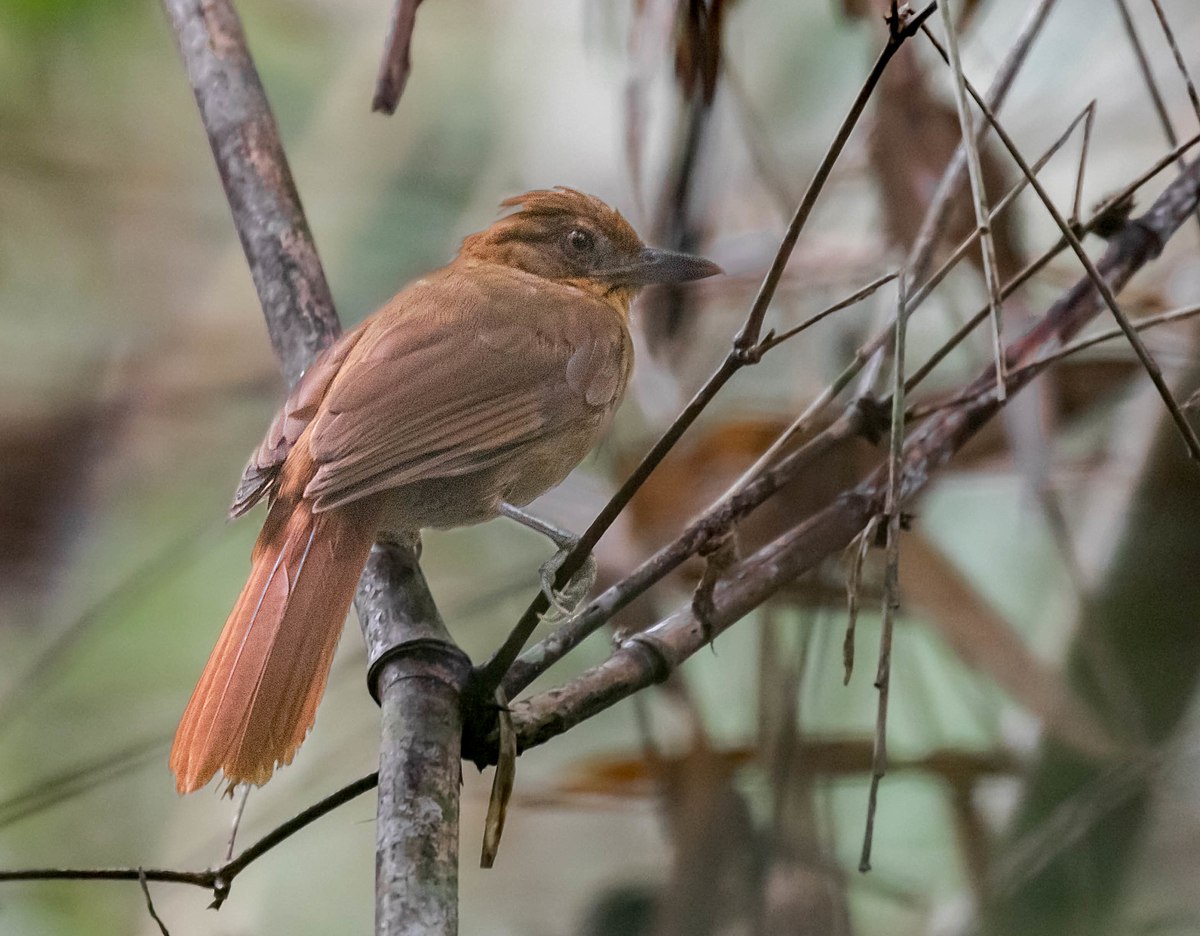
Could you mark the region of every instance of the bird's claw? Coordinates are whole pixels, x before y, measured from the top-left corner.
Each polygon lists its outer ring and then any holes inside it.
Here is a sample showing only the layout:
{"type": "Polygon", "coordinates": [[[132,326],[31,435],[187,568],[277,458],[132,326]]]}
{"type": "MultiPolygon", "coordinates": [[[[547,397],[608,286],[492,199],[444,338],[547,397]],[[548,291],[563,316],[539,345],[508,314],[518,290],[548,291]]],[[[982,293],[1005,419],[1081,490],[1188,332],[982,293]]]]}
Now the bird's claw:
{"type": "Polygon", "coordinates": [[[551,610],[547,615],[557,618],[569,618],[575,611],[591,589],[597,577],[597,565],[593,556],[588,555],[582,566],[560,591],[555,586],[558,571],[575,544],[564,544],[540,569],[541,590],[549,602],[551,610]]]}

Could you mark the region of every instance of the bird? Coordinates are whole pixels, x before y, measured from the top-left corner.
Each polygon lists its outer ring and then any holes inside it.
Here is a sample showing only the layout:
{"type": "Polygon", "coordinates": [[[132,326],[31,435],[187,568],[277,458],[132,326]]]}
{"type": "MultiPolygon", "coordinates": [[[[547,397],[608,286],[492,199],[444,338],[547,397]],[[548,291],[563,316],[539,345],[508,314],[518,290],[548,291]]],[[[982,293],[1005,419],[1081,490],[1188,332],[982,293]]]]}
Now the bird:
{"type": "Polygon", "coordinates": [[[698,280],[722,272],[713,261],[647,246],[619,212],[596,197],[561,186],[522,193],[501,202],[501,216],[490,226],[465,238],[451,263],[416,280],[317,356],[293,389],[245,468],[229,513],[238,518],[265,498],[268,512],[251,554],[251,570],[179,722],[168,762],[180,794],[202,789],[221,771],[230,791],[239,784],[261,785],[293,758],[312,727],[360,574],[377,537],[418,538],[421,531],[477,524],[505,515],[543,527],[520,509],[564,480],[598,442],[622,399],[633,367],[630,303],[644,285],[698,280]]]}

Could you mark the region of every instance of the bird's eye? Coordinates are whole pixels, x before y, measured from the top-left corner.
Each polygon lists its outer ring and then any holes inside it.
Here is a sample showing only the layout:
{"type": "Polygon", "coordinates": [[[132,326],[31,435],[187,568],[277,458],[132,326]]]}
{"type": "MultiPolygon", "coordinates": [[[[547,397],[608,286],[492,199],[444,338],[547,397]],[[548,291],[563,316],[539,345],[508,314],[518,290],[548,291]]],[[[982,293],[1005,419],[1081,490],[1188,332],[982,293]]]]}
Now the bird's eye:
{"type": "Polygon", "coordinates": [[[591,251],[595,245],[594,236],[589,232],[582,229],[572,229],[567,235],[567,244],[573,251],[581,253],[591,251]]]}

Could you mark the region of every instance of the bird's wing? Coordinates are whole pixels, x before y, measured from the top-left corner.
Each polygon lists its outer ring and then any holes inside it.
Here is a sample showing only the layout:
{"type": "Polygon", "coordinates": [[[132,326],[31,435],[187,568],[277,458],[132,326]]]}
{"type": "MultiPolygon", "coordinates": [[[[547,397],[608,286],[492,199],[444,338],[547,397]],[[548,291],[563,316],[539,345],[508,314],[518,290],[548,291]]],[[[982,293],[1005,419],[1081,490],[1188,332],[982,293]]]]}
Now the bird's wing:
{"type": "Polygon", "coordinates": [[[298,382],[271,424],[262,442],[253,454],[244,470],[229,511],[231,519],[243,515],[265,495],[272,494],[283,464],[295,443],[316,414],[337,373],[364,332],[361,326],[342,335],[331,345],[315,357],[298,382]]]}
{"type": "Polygon", "coordinates": [[[483,469],[506,457],[513,449],[610,408],[625,380],[624,332],[616,312],[581,293],[538,289],[517,275],[471,276],[451,274],[418,284],[402,294],[372,320],[338,372],[313,421],[308,445],[318,468],[305,493],[321,511],[375,492],[431,478],[456,476],[483,469]]]}

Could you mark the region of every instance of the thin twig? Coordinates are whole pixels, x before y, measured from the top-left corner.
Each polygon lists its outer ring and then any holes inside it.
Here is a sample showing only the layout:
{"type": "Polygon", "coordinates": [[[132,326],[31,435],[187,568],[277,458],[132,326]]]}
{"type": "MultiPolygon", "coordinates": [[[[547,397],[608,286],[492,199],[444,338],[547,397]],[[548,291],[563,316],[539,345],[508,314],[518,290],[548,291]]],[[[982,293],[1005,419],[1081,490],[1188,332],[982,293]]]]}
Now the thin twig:
{"type": "MultiPolygon", "coordinates": [[[[1158,392],[1184,440],[1191,458],[1200,463],[1200,439],[1180,409],[1157,364],[1118,304],[1114,293],[1082,246],[1077,235],[1061,214],[1045,189],[1035,176],[1011,138],[982,98],[963,76],[964,84],[988,121],[1043,203],[1095,286],[1105,304],[1124,332],[1127,339],[1158,392]]],[[[946,51],[926,27],[921,29],[949,65],[949,58],[946,51]]]]}
{"type": "MultiPolygon", "coordinates": [[[[1005,364],[1003,353],[1002,303],[996,255],[990,224],[990,216],[979,150],[979,141],[968,105],[956,31],[949,0],[943,0],[941,7],[942,20],[946,32],[955,102],[965,149],[972,203],[979,235],[984,277],[989,299],[992,324],[992,343],[998,393],[1003,397],[1005,390],[1005,364]]],[[[898,335],[903,329],[902,320],[906,319],[904,302],[898,308],[898,335]]],[[[898,362],[897,369],[903,369],[898,362]]],[[[897,340],[898,347],[903,343],[897,340]]]]}
{"type": "Polygon", "coordinates": [[[1198,122],[1200,122],[1200,98],[1172,29],[1159,0],[1151,0],[1167,42],[1172,52],[1177,67],[1184,81],[1188,95],[1198,122]]]}
{"type": "Polygon", "coordinates": [[[890,694],[891,657],[895,614],[899,606],[899,543],[902,511],[901,486],[903,467],[905,416],[905,373],[904,369],[907,321],[903,314],[906,298],[906,273],[902,273],[899,279],[895,348],[893,354],[893,395],[888,464],[888,479],[884,508],[886,536],[886,558],[879,657],[875,685],[878,692],[876,727],[865,831],[859,865],[859,872],[869,872],[879,786],[887,768],[887,719],[890,694]]]}
{"type": "Polygon", "coordinates": [[[881,515],[874,515],[861,532],[846,548],[846,555],[849,565],[846,578],[847,598],[847,621],[843,643],[843,685],[848,685],[853,673],[855,654],[855,641],[858,615],[860,604],[860,586],[863,568],[869,551],[873,542],[881,515]]]}
{"type": "Polygon", "coordinates": [[[1071,222],[1079,224],[1082,208],[1082,198],[1084,186],[1085,171],[1089,152],[1096,106],[1096,102],[1094,98],[1084,110],[1085,120],[1079,158],[1072,205],[1071,222]]]}
{"type": "Polygon", "coordinates": [[[839,300],[795,326],[773,336],[768,336],[761,341],[760,346],[764,353],[794,337],[833,314],[858,303],[871,296],[880,288],[897,277],[898,273],[892,272],[881,276],[847,296],[839,300]]]}
{"type": "MultiPolygon", "coordinates": [[[[1010,370],[1010,375],[1022,379],[1042,373],[1051,366],[1090,348],[1125,336],[1123,330],[1119,326],[1071,342],[1057,350],[1010,370]]],[[[1190,319],[1200,315],[1200,305],[1191,305],[1140,318],[1133,322],[1133,327],[1140,333],[1162,325],[1190,319]]],[[[933,414],[964,403],[977,394],[965,393],[938,401],[916,405],[909,409],[907,419],[911,421],[925,418],[933,414]]]]}
{"type": "Polygon", "coordinates": [[[1154,108],[1169,145],[1173,147],[1177,145],[1175,130],[1154,74],[1153,69],[1137,31],[1126,0],[1114,0],[1120,15],[1123,25],[1154,108]]]}
{"type": "Polygon", "coordinates": [[[213,891],[215,908],[227,898],[234,879],[256,860],[321,817],[377,786],[378,774],[372,773],[343,787],[289,819],[264,836],[233,859],[216,868],[200,871],[133,868],[55,868],[0,870],[0,882],[40,880],[75,880],[150,881],[193,885],[213,891]]]}
{"type": "MultiPolygon", "coordinates": [[[[748,484],[772,464],[793,439],[808,432],[816,419],[825,409],[849,384],[869,362],[882,364],[882,358],[876,353],[894,338],[895,319],[875,334],[857,349],[851,361],[833,381],[810,401],[809,405],[771,444],[734,486],[735,491],[748,484]]],[[[905,317],[911,316],[923,303],[979,238],[980,232],[977,227],[951,254],[914,295],[910,296],[905,307],[905,317]]],[[[1038,172],[1064,144],[1085,114],[1082,110],[1060,136],[1045,152],[1035,165],[1034,170],[1038,172]]],[[[1022,176],[991,211],[992,221],[1027,187],[1028,181],[1022,176]]],[[[1002,288],[1001,299],[1007,298],[1024,280],[1019,276],[1002,288]]],[[[1056,254],[1051,254],[1038,261],[1039,265],[1027,270],[1030,277],[1056,254]]],[[[863,382],[870,386],[874,379],[868,379],[863,382]]]]}
{"type": "MultiPolygon", "coordinates": [[[[1136,59],[1144,83],[1150,96],[1165,138],[1170,147],[1177,147],[1177,136],[1151,64],[1138,34],[1126,0],[1115,0],[1123,25],[1136,59]]],[[[1185,165],[1182,156],[1178,161],[1181,172],[1185,165]]],[[[1196,217],[1200,222],[1200,213],[1196,217]]]]}
{"type": "MultiPolygon", "coordinates": [[[[1088,220],[1077,227],[1082,234],[1089,233],[1112,213],[1129,200],[1138,189],[1171,165],[1179,155],[1200,143],[1199,134],[1162,157],[1121,190],[1103,201],[1096,209],[1088,220]]],[[[932,354],[929,360],[910,376],[906,389],[909,392],[926,378],[933,369],[976,327],[988,317],[989,309],[986,305],[971,317],[945,342],[932,354]]],[[[1065,238],[1060,237],[1058,242],[1033,261],[1006,283],[1002,293],[1005,297],[1027,281],[1067,248],[1068,244],[1065,238]]]]}
{"type": "MultiPolygon", "coordinates": [[[[705,635],[687,606],[657,624],[625,640],[608,659],[565,684],[511,706],[520,748],[525,750],[557,736],[644,687],[660,681],[705,644],[705,635]]],[[[758,606],[779,588],[845,548],[884,507],[889,475],[886,464],[857,486],[843,492],[826,507],[742,562],[716,591],[711,626],[717,634],[758,606]]],[[[990,367],[972,383],[969,400],[914,428],[906,438],[899,501],[904,504],[929,484],[941,469],[1004,405],[996,399],[990,367]]],[[[1163,246],[1200,204],[1200,159],[1166,188],[1148,211],[1115,233],[1098,265],[1115,289],[1121,289],[1135,273],[1160,254],[1163,246]]],[[[1010,394],[1016,394],[1033,376],[1017,369],[1049,347],[1072,338],[1086,324],[1102,312],[1103,305],[1091,277],[1083,276],[1008,350],[1010,394]]],[[[479,764],[491,763],[495,756],[495,740],[485,735],[464,737],[464,755],[479,764]]]]}
{"type": "MultiPolygon", "coordinates": [[[[758,345],[764,318],[796,241],[845,143],[858,120],[884,69],[897,50],[934,11],[936,3],[932,4],[893,30],[819,166],[801,202],[728,355],[652,448],[579,539],[577,546],[566,556],[556,575],[555,588],[563,588],[579,569],[598,541],[660,462],[731,377],[744,366],[755,363],[762,356],[758,345]]],[[[484,665],[477,670],[470,690],[475,699],[486,705],[533,632],[550,603],[544,593],[539,593],[523,614],[502,645],[484,665]]]]}
{"type": "Polygon", "coordinates": [[[390,115],[395,112],[411,71],[411,45],[417,8],[422,0],[395,0],[384,50],[380,63],[372,105],[372,111],[390,115]]]}
{"type": "Polygon", "coordinates": [[[165,924],[159,916],[155,908],[150,892],[146,875],[143,868],[138,867],[138,877],[141,888],[143,892],[147,909],[151,918],[157,925],[162,936],[171,936],[165,924]]]}
{"type": "Polygon", "coordinates": [[[227,863],[232,859],[240,825],[252,786],[248,784],[241,784],[238,794],[224,859],[227,863]]]}

